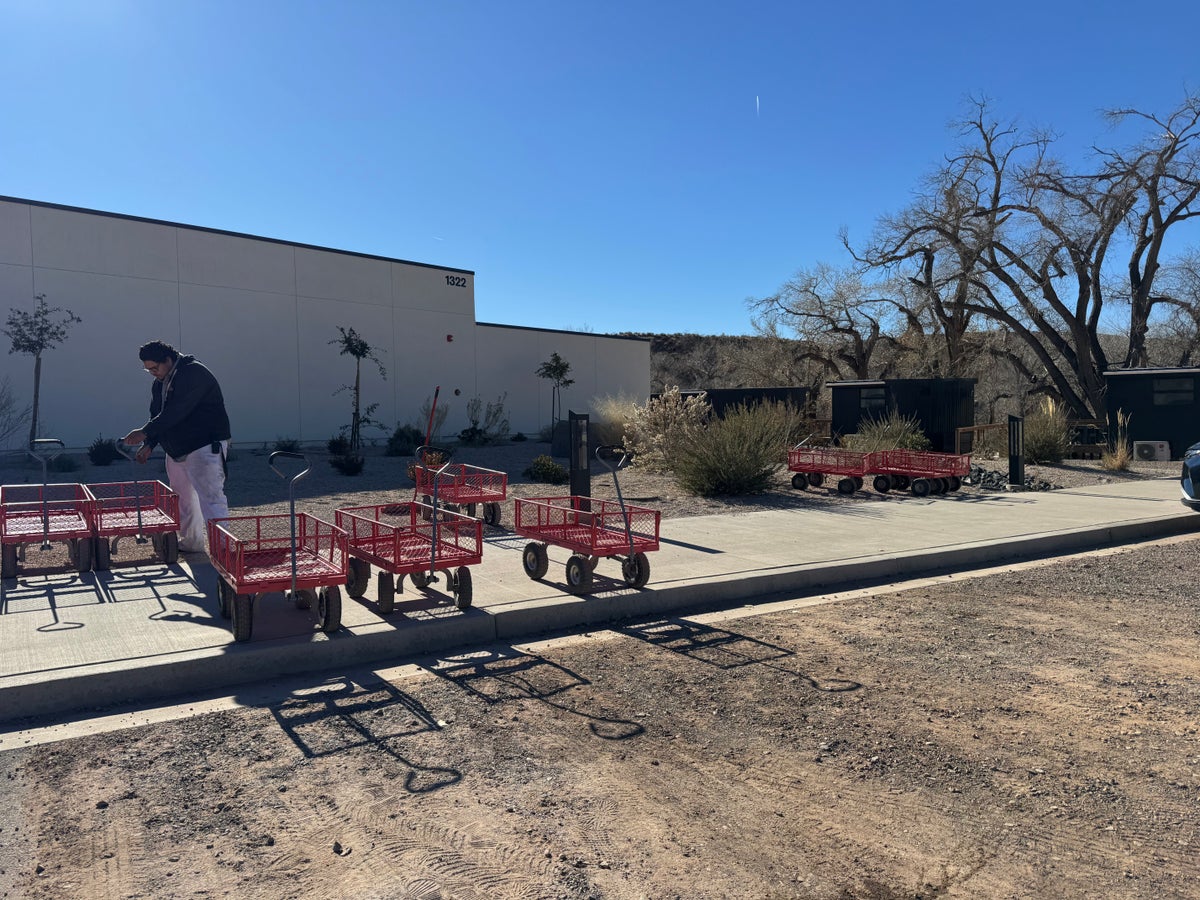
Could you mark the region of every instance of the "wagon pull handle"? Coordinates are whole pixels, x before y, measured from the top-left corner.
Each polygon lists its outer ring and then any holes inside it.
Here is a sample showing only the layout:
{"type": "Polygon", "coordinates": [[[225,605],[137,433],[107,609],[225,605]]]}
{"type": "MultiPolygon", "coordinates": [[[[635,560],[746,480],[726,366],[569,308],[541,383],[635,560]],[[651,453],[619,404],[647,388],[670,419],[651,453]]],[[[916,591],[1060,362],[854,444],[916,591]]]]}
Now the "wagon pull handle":
{"type": "Polygon", "coordinates": [[[122,440],[118,440],[114,442],[117,450],[132,463],[133,482],[137,508],[137,532],[136,542],[145,543],[145,538],[142,532],[141,492],[139,479],[137,475],[136,458],[138,452],[144,444],[134,445],[127,444],[122,440]]]}
{"type": "Polygon", "coordinates": [[[304,454],[291,451],[278,450],[271,453],[268,458],[268,463],[271,469],[282,478],[288,479],[288,475],[274,464],[277,458],[298,460],[304,463],[304,469],[291,477],[288,484],[289,490],[289,513],[291,560],[291,594],[294,598],[296,592],[297,570],[298,563],[297,558],[295,509],[294,487],[295,483],[305,477],[310,472],[310,467],[304,454]]]}
{"type": "Polygon", "coordinates": [[[601,445],[596,448],[595,455],[611,472],[618,501],[625,527],[631,559],[635,553],[630,518],[624,502],[617,475],[617,471],[627,465],[632,458],[632,454],[622,445],[601,445]],[[619,458],[615,465],[609,461],[611,457],[616,457],[619,453],[619,458]]]}
{"type": "Polygon", "coordinates": [[[437,548],[440,530],[438,500],[438,491],[440,479],[435,477],[447,468],[453,451],[449,448],[425,444],[415,450],[415,455],[421,466],[426,472],[433,471],[434,475],[433,481],[432,504],[433,508],[432,517],[433,521],[432,526],[430,567],[431,579],[436,580],[436,566],[437,548]],[[439,467],[431,470],[426,458],[433,454],[440,454],[443,461],[439,467]]]}
{"type": "Polygon", "coordinates": [[[50,543],[48,539],[48,508],[47,485],[48,480],[47,469],[48,462],[61,454],[65,448],[64,442],[60,439],[48,438],[36,438],[30,442],[28,450],[29,454],[42,463],[42,501],[43,541],[41,549],[45,550],[50,548],[50,543]]]}

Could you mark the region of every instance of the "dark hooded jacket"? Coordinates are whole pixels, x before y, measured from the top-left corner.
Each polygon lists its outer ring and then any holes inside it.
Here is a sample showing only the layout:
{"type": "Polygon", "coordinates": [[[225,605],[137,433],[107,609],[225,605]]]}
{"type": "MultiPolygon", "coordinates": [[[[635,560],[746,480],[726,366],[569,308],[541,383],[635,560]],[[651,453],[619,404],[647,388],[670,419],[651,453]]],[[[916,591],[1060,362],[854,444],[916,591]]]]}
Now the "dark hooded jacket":
{"type": "Polygon", "coordinates": [[[142,427],[150,447],[161,445],[167,454],[177,459],[193,451],[230,438],[230,425],[219,384],[211,372],[192,355],[179,355],[171,374],[165,381],[154,380],[149,421],[142,427]]]}

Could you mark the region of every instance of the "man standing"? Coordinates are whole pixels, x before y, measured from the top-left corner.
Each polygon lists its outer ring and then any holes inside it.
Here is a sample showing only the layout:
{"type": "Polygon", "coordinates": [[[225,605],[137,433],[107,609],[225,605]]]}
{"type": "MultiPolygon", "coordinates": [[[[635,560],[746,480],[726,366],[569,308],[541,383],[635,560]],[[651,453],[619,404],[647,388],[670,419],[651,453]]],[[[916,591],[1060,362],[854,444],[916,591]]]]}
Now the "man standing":
{"type": "Polygon", "coordinates": [[[166,469],[172,490],[179,495],[181,552],[204,552],[206,545],[206,524],[209,519],[229,517],[228,503],[224,493],[225,462],[230,434],[230,425],[219,384],[211,372],[192,355],[182,355],[168,343],[155,340],[140,346],[139,355],[144,369],[154,377],[149,422],[125,435],[124,442],[130,445],[142,445],[136,456],[137,461],[145,463],[156,445],[161,445],[166,455],[166,469]]]}

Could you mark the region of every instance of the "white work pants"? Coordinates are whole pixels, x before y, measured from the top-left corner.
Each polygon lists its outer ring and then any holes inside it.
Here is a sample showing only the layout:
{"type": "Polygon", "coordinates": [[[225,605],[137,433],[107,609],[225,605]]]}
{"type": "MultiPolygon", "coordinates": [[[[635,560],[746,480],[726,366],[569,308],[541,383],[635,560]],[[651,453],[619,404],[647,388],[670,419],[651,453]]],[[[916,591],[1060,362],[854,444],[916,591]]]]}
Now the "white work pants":
{"type": "Polygon", "coordinates": [[[224,478],[223,458],[227,451],[227,441],[221,441],[221,454],[213,453],[207,445],[188,454],[183,461],[176,461],[168,455],[165,462],[171,489],[179,495],[180,522],[179,537],[180,549],[186,552],[203,552],[206,547],[206,524],[209,519],[229,517],[228,503],[224,493],[224,478]]]}

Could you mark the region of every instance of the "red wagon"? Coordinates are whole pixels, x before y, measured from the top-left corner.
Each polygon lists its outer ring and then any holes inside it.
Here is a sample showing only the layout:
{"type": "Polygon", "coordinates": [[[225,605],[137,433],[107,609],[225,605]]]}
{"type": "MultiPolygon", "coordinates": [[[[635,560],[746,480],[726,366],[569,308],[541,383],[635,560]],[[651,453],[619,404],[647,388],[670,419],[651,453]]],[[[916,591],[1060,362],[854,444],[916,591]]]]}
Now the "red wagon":
{"type": "Polygon", "coordinates": [[[458,609],[466,609],[472,605],[473,593],[470,567],[482,561],[482,525],[479,519],[444,510],[435,515],[432,507],[418,502],[343,508],[335,511],[335,524],[347,534],[349,558],[347,593],[355,599],[363,597],[370,580],[372,564],[379,568],[377,587],[379,613],[393,612],[395,592],[403,592],[403,577],[408,574],[415,588],[422,589],[437,582],[439,571],[458,609]]]}
{"type": "MultiPolygon", "coordinates": [[[[236,641],[248,641],[252,633],[255,599],[272,592],[283,592],[301,609],[309,609],[316,602],[319,626],[324,633],[337,632],[341,621],[341,585],[346,583],[348,566],[348,543],[346,533],[336,526],[308,514],[295,514],[294,484],[309,472],[306,464],[304,470],[291,477],[289,484],[289,514],[231,517],[208,521],[209,558],[217,572],[219,605],[222,616],[232,619],[232,631],[236,641]]],[[[274,465],[277,457],[305,461],[303,454],[275,450],[268,459],[270,467],[282,477],[287,477],[274,465]]]]}
{"type": "Polygon", "coordinates": [[[47,463],[62,453],[65,447],[60,439],[40,438],[31,442],[28,453],[42,463],[42,485],[0,485],[0,577],[8,579],[17,577],[19,560],[24,561],[27,546],[36,542],[41,550],[49,550],[55,542],[66,542],[71,563],[81,574],[92,569],[92,528],[91,515],[94,498],[83,483],[47,484],[47,463]]]}
{"type": "Polygon", "coordinates": [[[788,451],[788,469],[795,473],[792,478],[792,487],[803,491],[808,485],[820,486],[828,474],[841,476],[837,486],[840,493],[849,495],[862,488],[866,471],[867,453],[836,448],[797,446],[788,451]]]}
{"type": "Polygon", "coordinates": [[[112,556],[118,552],[118,544],[121,537],[134,536],[138,543],[144,543],[149,538],[158,557],[169,566],[178,561],[179,496],[162,482],[156,481],[116,482],[87,485],[95,500],[92,510],[92,523],[95,536],[94,568],[101,571],[110,569],[112,556]]]}
{"type": "Polygon", "coordinates": [[[94,499],[84,484],[69,483],[34,485],[0,485],[0,576],[6,579],[15,578],[18,573],[18,562],[24,560],[27,545],[35,544],[45,551],[54,543],[66,542],[71,563],[81,574],[92,569],[92,507],[94,499]]]}
{"type": "Polygon", "coordinates": [[[956,491],[961,487],[961,479],[970,473],[970,455],[898,449],[874,451],[867,462],[867,470],[875,475],[873,482],[874,489],[884,494],[891,489],[910,489],[915,496],[923,497],[933,493],[956,491]]]}
{"type": "MultiPolygon", "coordinates": [[[[495,526],[501,523],[501,504],[507,497],[507,474],[501,471],[462,464],[448,464],[438,469],[418,465],[414,467],[417,493],[422,495],[423,502],[430,503],[436,492],[439,507],[446,503],[455,513],[461,511],[474,518],[479,505],[482,505],[482,521],[486,524],[495,526]]],[[[421,448],[441,452],[436,448],[421,448]]]]}

